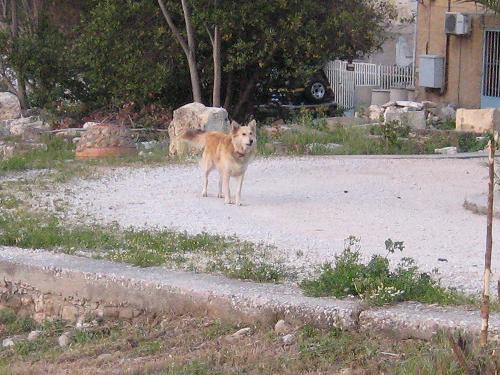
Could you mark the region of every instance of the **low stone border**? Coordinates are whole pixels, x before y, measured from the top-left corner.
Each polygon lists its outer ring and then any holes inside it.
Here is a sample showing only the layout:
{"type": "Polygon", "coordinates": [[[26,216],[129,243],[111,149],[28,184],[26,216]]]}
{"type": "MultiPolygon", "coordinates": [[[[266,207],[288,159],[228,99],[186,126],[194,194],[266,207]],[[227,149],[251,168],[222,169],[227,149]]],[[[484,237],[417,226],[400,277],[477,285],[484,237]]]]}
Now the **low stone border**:
{"type": "MultiPolygon", "coordinates": [[[[357,300],[343,300],[305,297],[299,289],[293,286],[248,282],[228,279],[220,276],[174,271],[159,267],[139,268],[123,264],[53,253],[39,250],[33,251],[9,247],[0,247],[0,274],[5,284],[0,290],[0,304],[10,306],[38,320],[57,318],[76,321],[93,316],[132,319],[144,313],[160,313],[164,312],[201,314],[230,321],[249,323],[257,321],[271,325],[281,318],[296,324],[310,323],[320,327],[337,327],[348,330],[358,329],[387,331],[402,337],[429,338],[440,330],[462,330],[475,335],[480,331],[479,311],[468,311],[458,308],[446,308],[415,303],[405,303],[380,309],[368,308],[357,300]]],[[[490,320],[490,332],[494,338],[500,339],[500,314],[492,314],[490,320]]]]}

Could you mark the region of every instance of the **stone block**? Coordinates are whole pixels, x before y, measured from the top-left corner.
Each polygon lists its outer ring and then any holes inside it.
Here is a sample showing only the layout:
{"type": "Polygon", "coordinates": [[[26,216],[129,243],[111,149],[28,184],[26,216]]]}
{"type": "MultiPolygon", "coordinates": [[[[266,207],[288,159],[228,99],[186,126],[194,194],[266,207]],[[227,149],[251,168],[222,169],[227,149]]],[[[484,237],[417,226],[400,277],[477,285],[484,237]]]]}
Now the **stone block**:
{"type": "Polygon", "coordinates": [[[6,120],[13,119],[21,117],[21,108],[20,103],[17,97],[11,93],[7,92],[0,92],[0,120],[6,120]]]}
{"type": "Polygon", "coordinates": [[[457,110],[456,115],[456,131],[464,131],[482,133],[500,130],[500,108],[482,109],[464,109],[462,108],[457,110]]]}
{"type": "Polygon", "coordinates": [[[392,121],[396,121],[404,125],[408,125],[412,129],[426,129],[426,122],[425,111],[409,111],[407,107],[400,108],[388,107],[384,115],[386,123],[392,121]]]}
{"type": "Polygon", "coordinates": [[[169,149],[171,155],[186,155],[193,151],[184,141],[180,140],[180,136],[188,129],[199,129],[209,131],[226,131],[229,127],[229,119],[227,111],[223,108],[207,107],[200,103],[189,103],[175,110],[173,114],[173,119],[169,127],[170,144],[169,149]]]}

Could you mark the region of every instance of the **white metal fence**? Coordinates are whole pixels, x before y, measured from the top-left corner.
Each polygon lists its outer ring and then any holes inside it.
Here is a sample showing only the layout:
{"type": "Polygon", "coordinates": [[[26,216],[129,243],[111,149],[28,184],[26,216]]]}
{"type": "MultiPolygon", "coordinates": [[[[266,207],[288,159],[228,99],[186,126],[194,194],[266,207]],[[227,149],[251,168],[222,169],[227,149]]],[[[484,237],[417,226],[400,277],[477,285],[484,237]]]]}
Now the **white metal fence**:
{"type": "Polygon", "coordinates": [[[400,66],[392,66],[355,62],[352,64],[355,70],[347,70],[348,62],[346,61],[335,60],[328,63],[325,68],[325,72],[327,76],[335,96],[336,103],[345,109],[350,109],[354,108],[355,102],[355,87],[360,86],[373,86],[380,89],[401,88],[410,88],[414,87],[414,71],[413,66],[402,67],[400,66]]]}

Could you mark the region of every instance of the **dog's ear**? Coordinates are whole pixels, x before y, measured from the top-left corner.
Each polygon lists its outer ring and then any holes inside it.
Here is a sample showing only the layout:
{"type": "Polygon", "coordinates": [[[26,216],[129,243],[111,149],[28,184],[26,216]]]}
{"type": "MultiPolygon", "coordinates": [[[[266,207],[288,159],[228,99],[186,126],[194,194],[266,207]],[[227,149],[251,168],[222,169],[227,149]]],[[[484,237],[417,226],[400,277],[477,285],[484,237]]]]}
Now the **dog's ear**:
{"type": "Polygon", "coordinates": [[[257,131],[256,130],[256,126],[257,124],[255,120],[256,119],[252,120],[249,124],[248,122],[248,125],[253,132],[257,131]]]}
{"type": "Polygon", "coordinates": [[[240,124],[233,120],[231,123],[231,130],[234,134],[235,133],[239,130],[240,126],[240,124]]]}

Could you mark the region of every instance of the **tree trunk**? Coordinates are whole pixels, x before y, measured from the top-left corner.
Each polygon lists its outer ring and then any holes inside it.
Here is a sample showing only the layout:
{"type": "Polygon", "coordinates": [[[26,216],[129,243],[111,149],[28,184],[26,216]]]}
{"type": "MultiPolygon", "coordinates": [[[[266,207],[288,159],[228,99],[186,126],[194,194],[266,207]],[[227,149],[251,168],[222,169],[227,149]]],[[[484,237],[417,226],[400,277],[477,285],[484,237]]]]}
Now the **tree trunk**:
{"type": "Polygon", "coordinates": [[[233,84],[234,76],[233,72],[230,72],[228,76],[226,85],[225,98],[223,107],[230,113],[230,109],[233,91],[233,84]]]}
{"type": "Polygon", "coordinates": [[[192,87],[193,101],[196,102],[202,103],[201,86],[196,61],[194,31],[191,24],[190,13],[185,0],[181,0],[184,16],[186,29],[188,40],[185,40],[175,25],[167,8],[162,0],[158,0],[158,3],[161,9],[165,19],[174,36],[182,48],[186,56],[190,73],[191,83],[192,87]]]}
{"type": "MultiPolygon", "coordinates": [[[[20,103],[21,109],[27,109],[26,90],[26,85],[23,73],[19,71],[15,71],[16,76],[17,80],[17,96],[20,103]]],[[[18,18],[16,0],[11,0],[10,6],[11,8],[11,37],[14,42],[17,39],[18,33],[18,18]]]]}
{"type": "Polygon", "coordinates": [[[26,110],[28,107],[26,91],[26,83],[24,77],[20,74],[18,74],[17,85],[18,86],[17,91],[17,96],[20,103],[21,109],[26,110]]]}
{"type": "Polygon", "coordinates": [[[181,0],[185,23],[188,43],[188,63],[190,72],[192,88],[193,92],[193,98],[194,102],[202,103],[201,87],[196,61],[196,53],[195,32],[192,26],[191,21],[190,11],[186,0],[181,0]]]}
{"type": "Polygon", "coordinates": [[[17,37],[18,25],[17,9],[16,0],[11,0],[10,4],[11,10],[11,35],[13,39],[17,37]]]}
{"type": "MultiPolygon", "coordinates": [[[[213,57],[213,65],[214,73],[213,84],[212,105],[215,107],[221,107],[221,82],[222,78],[221,65],[221,32],[219,26],[216,24],[214,27],[214,34],[212,39],[213,57]]],[[[219,5],[219,0],[214,0],[214,8],[216,11],[219,5]]]]}
{"type": "Polygon", "coordinates": [[[213,92],[212,105],[215,107],[221,107],[221,81],[222,77],[221,68],[221,36],[219,27],[216,24],[214,31],[213,49],[214,71],[213,92]]]}
{"type": "Polygon", "coordinates": [[[197,66],[196,59],[193,51],[190,50],[187,56],[189,69],[190,73],[191,81],[193,96],[193,102],[203,103],[202,98],[200,81],[197,66]]]}
{"type": "Polygon", "coordinates": [[[248,101],[248,99],[254,88],[256,83],[259,76],[259,72],[257,70],[251,77],[248,81],[244,90],[240,96],[238,102],[235,107],[233,113],[235,118],[239,118],[240,117],[240,113],[242,109],[244,104],[248,101]]]}
{"type": "Polygon", "coordinates": [[[481,326],[480,343],[481,346],[486,346],[488,339],[489,318],[490,300],[490,283],[491,269],[492,247],[492,237],[494,188],[495,182],[495,172],[494,167],[496,144],[496,138],[489,141],[489,176],[488,193],[487,216],[487,229],[486,240],[485,263],[483,282],[483,287],[481,313],[482,322],[481,326]]]}

